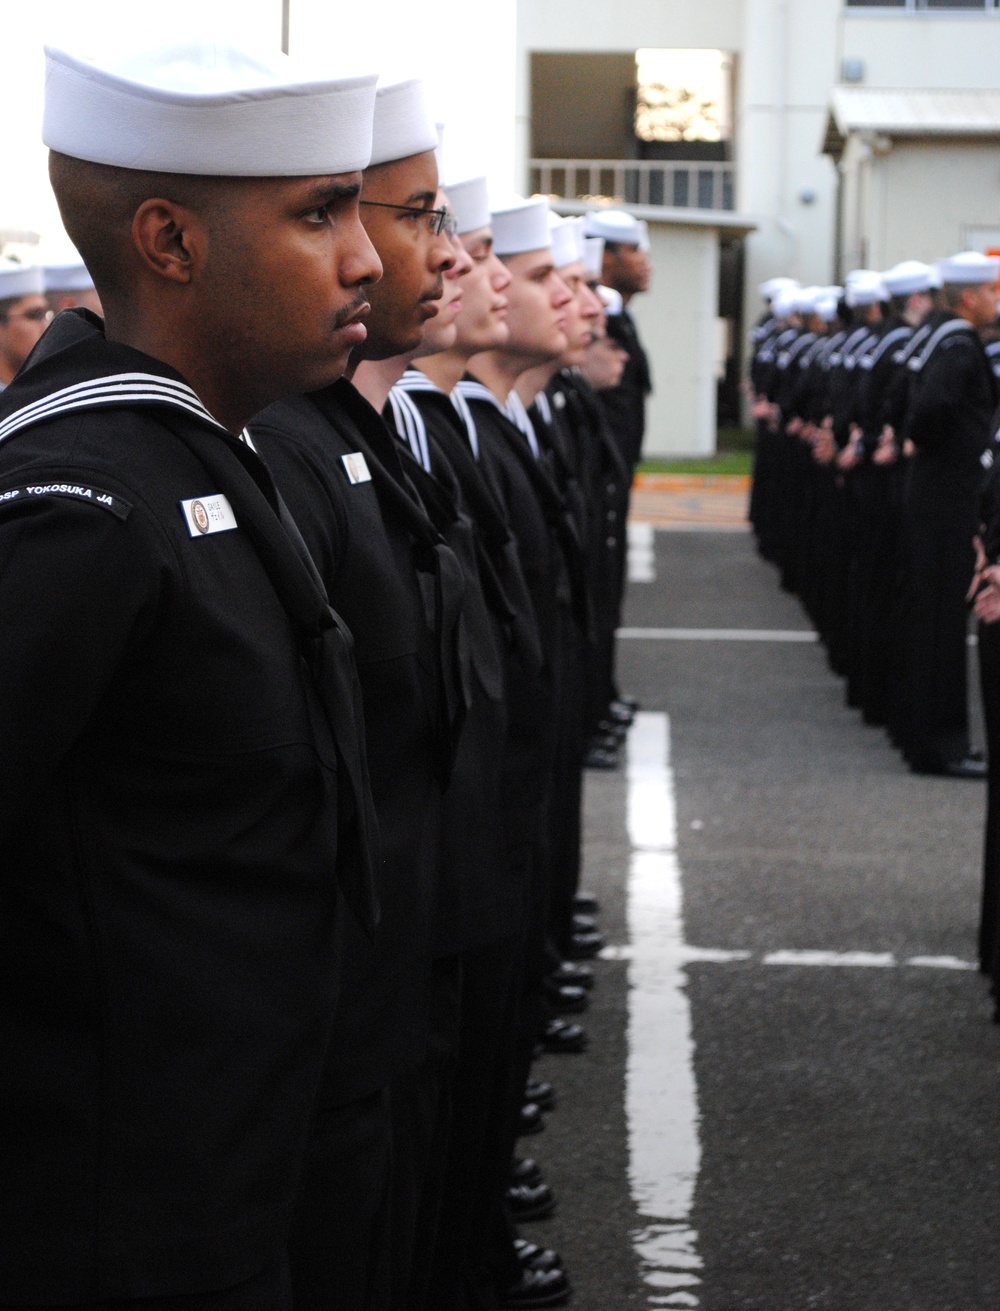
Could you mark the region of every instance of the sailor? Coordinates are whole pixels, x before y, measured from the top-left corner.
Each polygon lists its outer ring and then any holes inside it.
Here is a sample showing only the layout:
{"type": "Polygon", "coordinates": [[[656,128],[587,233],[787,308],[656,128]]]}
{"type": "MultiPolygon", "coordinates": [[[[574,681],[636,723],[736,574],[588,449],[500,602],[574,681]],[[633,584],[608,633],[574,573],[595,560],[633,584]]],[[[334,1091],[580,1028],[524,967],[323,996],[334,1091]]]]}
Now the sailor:
{"type": "Polygon", "coordinates": [[[905,681],[906,736],[902,746],[913,771],[967,779],[985,777],[986,765],[970,753],[966,679],[966,594],[974,568],[973,541],[978,525],[978,492],[983,476],[982,460],[990,438],[989,424],[997,403],[997,385],[977,332],[996,318],[998,258],[965,252],[939,262],[944,301],[952,316],[934,330],[920,352],[910,359],[911,395],[906,431],[915,448],[905,493],[906,532],[909,551],[905,681]]]}
{"type": "Polygon", "coordinates": [[[857,701],[867,724],[888,724],[901,670],[899,605],[902,562],[901,509],[903,463],[900,459],[888,402],[903,353],[930,307],[935,270],[919,261],[906,260],[881,274],[889,299],[884,331],[859,360],[858,422],[861,432],[858,444],[860,459],[855,474],[855,505],[867,525],[858,583],[857,701]]]}
{"type": "Polygon", "coordinates": [[[371,162],[365,171],[360,211],[385,272],[370,294],[372,308],[365,340],[352,358],[352,379],[270,407],[255,419],[250,429],[304,535],[332,600],[352,631],[362,689],[372,790],[381,836],[380,898],[382,917],[373,946],[357,931],[345,940],[344,976],[291,1241],[292,1280],[298,1308],[383,1308],[407,1305],[420,1216],[431,1159],[439,1086],[430,1050],[432,1018],[458,986],[452,962],[433,972],[442,795],[464,710],[458,631],[462,586],[459,565],[431,522],[402,464],[403,452],[379,415],[390,386],[358,362],[394,357],[419,343],[424,324],[437,313],[445,275],[456,258],[437,202],[436,130],[421,79],[380,83],[376,97],[371,162]]]}
{"type": "Polygon", "coordinates": [[[621,381],[616,388],[603,390],[601,398],[628,465],[633,470],[640,460],[645,426],[645,401],[652,388],[650,366],[629,307],[634,297],[648,290],[651,273],[648,239],[644,223],[625,212],[618,210],[596,210],[587,214],[586,235],[604,239],[602,283],[619,292],[623,299],[623,312],[609,323],[609,330],[629,357],[621,381]]]}
{"type": "Polygon", "coordinates": [[[44,274],[40,266],[26,265],[0,257],[0,392],[12,380],[51,321],[52,315],[44,296],[44,274]]]}
{"type": "Polygon", "coordinates": [[[44,291],[53,315],[70,308],[85,308],[98,315],[102,315],[101,303],[90,274],[82,260],[75,253],[71,255],[43,260],[44,291]]]}
{"type": "Polygon", "coordinates": [[[63,223],[95,278],[106,321],[78,309],[62,315],[0,400],[0,606],[5,619],[0,658],[0,828],[5,884],[0,1303],[274,1311],[291,1307],[284,1245],[336,994],[335,931],[346,901],[369,930],[374,922],[368,798],[348,634],[328,603],[265,466],[240,437],[251,414],[283,393],[332,383],[364,332],[365,289],[380,269],[356,204],[370,145],[375,77],[319,78],[284,57],[192,41],[108,62],[49,47],[43,134],[63,223]]]}

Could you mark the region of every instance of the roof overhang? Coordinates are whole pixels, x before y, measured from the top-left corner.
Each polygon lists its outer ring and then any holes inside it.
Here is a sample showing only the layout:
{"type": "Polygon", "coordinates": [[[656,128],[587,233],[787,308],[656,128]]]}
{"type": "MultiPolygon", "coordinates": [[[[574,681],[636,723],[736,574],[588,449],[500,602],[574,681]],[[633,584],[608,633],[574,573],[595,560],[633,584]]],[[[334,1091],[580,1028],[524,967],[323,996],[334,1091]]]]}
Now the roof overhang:
{"type": "Polygon", "coordinates": [[[927,90],[836,87],[832,93],[821,152],[839,162],[849,136],[866,134],[886,138],[931,138],[935,137],[1000,139],[1000,89],[957,89],[927,90]]]}

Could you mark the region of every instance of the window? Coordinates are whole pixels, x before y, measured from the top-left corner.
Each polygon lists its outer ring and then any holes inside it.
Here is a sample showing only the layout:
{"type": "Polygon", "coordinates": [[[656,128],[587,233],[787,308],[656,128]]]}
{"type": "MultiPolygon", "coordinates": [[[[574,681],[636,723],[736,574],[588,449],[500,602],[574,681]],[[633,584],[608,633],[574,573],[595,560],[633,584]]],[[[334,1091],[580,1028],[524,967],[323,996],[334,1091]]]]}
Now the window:
{"type": "Polygon", "coordinates": [[[996,12],[1000,11],[1000,0],[844,0],[847,7],[870,9],[890,8],[909,12],[928,11],[985,11],[996,12]]]}

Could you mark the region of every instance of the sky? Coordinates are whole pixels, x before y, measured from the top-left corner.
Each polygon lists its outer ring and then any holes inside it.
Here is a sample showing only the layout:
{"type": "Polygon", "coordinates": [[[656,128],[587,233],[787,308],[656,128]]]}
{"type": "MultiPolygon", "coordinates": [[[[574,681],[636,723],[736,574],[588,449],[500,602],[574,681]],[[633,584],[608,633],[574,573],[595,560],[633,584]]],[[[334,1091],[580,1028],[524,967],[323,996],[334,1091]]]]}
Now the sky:
{"type": "MultiPolygon", "coordinates": [[[[490,5],[463,7],[460,24],[446,6],[415,0],[290,0],[290,54],[332,71],[384,71],[392,75],[427,77],[436,114],[445,124],[445,168],[454,178],[486,172],[496,192],[510,192],[514,174],[515,0],[494,0],[490,5]]],[[[167,39],[182,41],[207,33],[258,46],[281,48],[281,0],[175,0],[168,6],[155,6],[131,0],[25,0],[14,19],[6,19],[0,45],[0,121],[5,125],[0,144],[0,230],[29,230],[40,234],[53,249],[65,241],[46,175],[46,152],[41,143],[45,41],[62,43],[81,53],[115,50],[125,45],[158,44],[167,39]]]]}

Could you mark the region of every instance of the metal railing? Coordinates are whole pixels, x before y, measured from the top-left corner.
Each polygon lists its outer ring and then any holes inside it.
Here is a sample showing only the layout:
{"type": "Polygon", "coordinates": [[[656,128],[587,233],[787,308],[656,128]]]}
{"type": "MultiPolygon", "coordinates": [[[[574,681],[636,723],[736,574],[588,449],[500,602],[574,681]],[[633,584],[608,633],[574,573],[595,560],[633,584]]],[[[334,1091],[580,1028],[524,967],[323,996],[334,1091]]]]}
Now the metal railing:
{"type": "Polygon", "coordinates": [[[531,159],[529,191],[558,198],[624,204],[731,211],[735,209],[734,169],[729,163],[678,163],[644,160],[531,159]]]}

